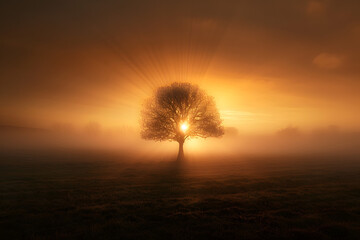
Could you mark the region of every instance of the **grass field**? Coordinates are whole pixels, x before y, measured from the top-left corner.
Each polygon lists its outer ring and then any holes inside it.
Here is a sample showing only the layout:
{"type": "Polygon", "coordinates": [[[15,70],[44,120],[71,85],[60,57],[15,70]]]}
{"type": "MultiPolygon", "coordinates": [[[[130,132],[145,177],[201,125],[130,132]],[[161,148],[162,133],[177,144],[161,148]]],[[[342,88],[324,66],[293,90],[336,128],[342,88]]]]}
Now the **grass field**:
{"type": "Polygon", "coordinates": [[[360,157],[294,156],[251,156],[201,157],[189,156],[185,162],[176,162],[166,157],[159,159],[139,157],[130,157],[117,152],[101,151],[14,151],[1,153],[0,172],[0,239],[316,239],[360,239],[360,157]]]}

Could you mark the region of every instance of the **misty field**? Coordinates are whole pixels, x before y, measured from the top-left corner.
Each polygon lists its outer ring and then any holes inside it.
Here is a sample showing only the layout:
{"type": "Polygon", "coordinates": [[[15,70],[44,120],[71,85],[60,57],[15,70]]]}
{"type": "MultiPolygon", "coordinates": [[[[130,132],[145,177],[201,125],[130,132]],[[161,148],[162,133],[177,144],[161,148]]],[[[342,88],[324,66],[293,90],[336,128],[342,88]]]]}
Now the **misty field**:
{"type": "Polygon", "coordinates": [[[177,162],[166,156],[157,159],[149,157],[130,157],[117,152],[103,151],[14,151],[1,154],[0,171],[0,239],[315,239],[360,239],[360,161],[359,157],[293,156],[225,156],[201,157],[189,156],[185,162],[177,162]]]}

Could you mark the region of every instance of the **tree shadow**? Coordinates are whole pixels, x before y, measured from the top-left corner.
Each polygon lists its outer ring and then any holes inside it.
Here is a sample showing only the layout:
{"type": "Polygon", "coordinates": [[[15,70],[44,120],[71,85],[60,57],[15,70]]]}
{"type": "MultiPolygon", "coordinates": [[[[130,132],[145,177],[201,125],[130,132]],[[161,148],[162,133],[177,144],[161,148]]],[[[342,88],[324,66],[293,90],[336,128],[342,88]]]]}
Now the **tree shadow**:
{"type": "Polygon", "coordinates": [[[149,182],[152,182],[153,190],[159,194],[159,197],[166,198],[182,198],[186,196],[188,191],[187,192],[188,186],[188,173],[189,169],[188,167],[188,163],[185,158],[181,160],[169,161],[159,163],[157,167],[156,172],[153,172],[152,176],[150,177],[149,182]]]}

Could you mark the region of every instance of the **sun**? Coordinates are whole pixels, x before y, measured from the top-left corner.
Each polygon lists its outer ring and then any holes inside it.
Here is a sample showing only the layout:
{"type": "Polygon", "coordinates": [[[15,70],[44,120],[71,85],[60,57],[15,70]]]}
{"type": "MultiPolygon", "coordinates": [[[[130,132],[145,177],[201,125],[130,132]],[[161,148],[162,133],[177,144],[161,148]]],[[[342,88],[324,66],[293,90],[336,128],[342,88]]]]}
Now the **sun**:
{"type": "Polygon", "coordinates": [[[180,127],[181,131],[183,131],[185,133],[186,132],[188,128],[188,124],[186,123],[182,123],[180,127]]]}

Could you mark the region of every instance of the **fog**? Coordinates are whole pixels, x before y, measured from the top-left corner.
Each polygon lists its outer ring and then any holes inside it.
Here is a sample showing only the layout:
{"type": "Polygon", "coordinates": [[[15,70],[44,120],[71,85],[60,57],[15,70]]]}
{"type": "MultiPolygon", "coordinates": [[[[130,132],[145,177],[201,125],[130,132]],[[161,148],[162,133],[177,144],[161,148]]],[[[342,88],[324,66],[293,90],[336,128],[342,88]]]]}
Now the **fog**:
{"type": "MultiPolygon", "coordinates": [[[[261,155],[314,154],[359,155],[360,153],[360,132],[342,130],[339,126],[328,126],[307,131],[303,131],[299,128],[290,126],[279,130],[271,134],[253,134],[243,133],[236,128],[232,127],[225,128],[225,134],[222,138],[192,139],[185,142],[185,155],[190,156],[211,156],[215,155],[224,157],[234,155],[239,155],[250,154],[261,155]]],[[[76,128],[70,124],[56,124],[48,129],[41,129],[20,127],[2,126],[0,129],[0,147],[1,151],[12,150],[102,150],[116,151],[139,157],[144,156],[151,156],[170,159],[176,156],[178,149],[178,144],[175,142],[164,142],[146,141],[141,139],[137,130],[129,127],[121,127],[114,129],[103,129],[99,123],[91,122],[81,128],[76,128]]]]}

